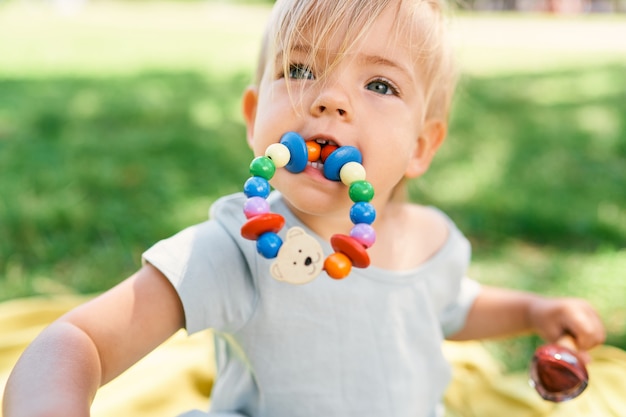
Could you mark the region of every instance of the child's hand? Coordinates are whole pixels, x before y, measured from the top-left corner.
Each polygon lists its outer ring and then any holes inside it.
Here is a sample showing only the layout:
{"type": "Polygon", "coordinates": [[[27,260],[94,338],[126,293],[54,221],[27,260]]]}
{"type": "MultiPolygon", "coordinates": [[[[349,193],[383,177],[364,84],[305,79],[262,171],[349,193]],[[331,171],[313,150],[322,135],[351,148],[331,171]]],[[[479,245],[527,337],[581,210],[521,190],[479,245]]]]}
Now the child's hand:
{"type": "Polygon", "coordinates": [[[554,342],[565,334],[573,335],[578,349],[586,351],[604,342],[606,336],[604,327],[599,316],[593,307],[585,300],[574,298],[537,298],[530,304],[529,315],[530,323],[539,335],[548,342],[554,342]]]}

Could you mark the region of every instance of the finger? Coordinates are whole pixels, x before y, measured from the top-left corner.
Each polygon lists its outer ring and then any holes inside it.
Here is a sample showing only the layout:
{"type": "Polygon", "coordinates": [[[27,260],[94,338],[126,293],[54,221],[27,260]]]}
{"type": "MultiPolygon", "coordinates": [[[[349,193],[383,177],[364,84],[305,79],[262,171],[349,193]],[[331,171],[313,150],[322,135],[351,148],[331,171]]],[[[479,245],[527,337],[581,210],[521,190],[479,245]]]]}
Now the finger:
{"type": "Polygon", "coordinates": [[[583,350],[588,350],[604,342],[606,336],[603,324],[600,318],[594,309],[585,303],[570,314],[567,326],[568,332],[574,335],[578,349],[583,350]]]}
{"type": "Polygon", "coordinates": [[[583,364],[586,365],[591,362],[592,359],[590,354],[586,351],[579,351],[578,350],[577,355],[581,361],[582,359],[583,364]]]}

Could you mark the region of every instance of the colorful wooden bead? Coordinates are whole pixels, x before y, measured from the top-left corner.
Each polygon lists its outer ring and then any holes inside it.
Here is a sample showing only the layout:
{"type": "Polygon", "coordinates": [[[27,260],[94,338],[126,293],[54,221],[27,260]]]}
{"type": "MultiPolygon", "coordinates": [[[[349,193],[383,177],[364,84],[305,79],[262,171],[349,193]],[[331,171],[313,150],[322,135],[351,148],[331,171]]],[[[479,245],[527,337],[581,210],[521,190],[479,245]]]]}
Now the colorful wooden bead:
{"type": "Polygon", "coordinates": [[[304,139],[298,134],[294,132],[288,132],[281,137],[280,142],[288,148],[290,153],[290,157],[289,162],[284,166],[288,171],[294,173],[301,173],[305,168],[308,161],[308,150],[304,139]]]}
{"type": "Polygon", "coordinates": [[[356,181],[351,184],[349,188],[349,196],[353,202],[368,202],[372,200],[374,195],[374,190],[372,185],[368,181],[362,180],[364,181],[356,181]]]}
{"type": "Polygon", "coordinates": [[[257,252],[269,260],[276,257],[283,243],[282,240],[278,234],[273,232],[267,232],[260,235],[257,240],[257,252]]]}
{"type": "Polygon", "coordinates": [[[376,217],[376,211],[373,205],[368,202],[364,201],[358,201],[351,207],[350,212],[350,218],[353,224],[364,223],[368,224],[372,224],[376,217]]]}
{"type": "Polygon", "coordinates": [[[334,181],[340,181],[340,171],[343,166],[349,162],[355,162],[362,163],[362,157],[358,149],[352,146],[344,146],[338,148],[328,156],[324,163],[324,176],[328,179],[334,181]]]}
{"type": "Polygon", "coordinates": [[[374,228],[369,224],[363,223],[359,223],[354,225],[350,232],[350,236],[356,240],[360,243],[366,248],[370,248],[374,244],[376,240],[376,234],[374,228]]]}
{"type": "Polygon", "coordinates": [[[274,143],[267,148],[264,155],[272,160],[276,168],[281,168],[286,166],[289,161],[290,157],[290,152],[288,148],[284,144],[278,143],[274,143]]]}
{"type": "Polygon", "coordinates": [[[264,213],[269,213],[270,209],[269,204],[266,199],[262,197],[255,196],[246,200],[244,204],[244,214],[248,219],[264,213]]]}
{"type": "Polygon", "coordinates": [[[322,147],[320,154],[320,158],[323,163],[325,162],[329,155],[335,151],[338,147],[339,146],[327,144],[322,147]]]}
{"type": "Polygon", "coordinates": [[[245,238],[251,240],[257,240],[259,236],[267,232],[271,232],[278,233],[283,227],[285,222],[284,218],[280,214],[272,213],[266,213],[251,218],[241,227],[241,235],[245,238]]]}
{"type": "Polygon", "coordinates": [[[344,253],[337,252],[328,256],[324,262],[324,269],[329,276],[334,279],[340,279],[344,278],[349,275],[351,270],[352,264],[349,258],[344,253]]]}
{"type": "Polygon", "coordinates": [[[331,237],[331,245],[335,251],[346,255],[351,261],[354,266],[360,268],[366,268],[370,263],[370,259],[365,247],[357,240],[350,236],[340,234],[336,234],[331,237]]]}
{"type": "Polygon", "coordinates": [[[264,198],[268,198],[270,191],[270,186],[268,181],[264,178],[255,176],[249,178],[244,184],[243,190],[245,195],[250,198],[256,196],[264,198]]]}
{"type": "Polygon", "coordinates": [[[308,154],[308,161],[312,162],[316,162],[320,159],[321,149],[321,145],[315,141],[308,141],[306,142],[308,154]]]}
{"type": "Polygon", "coordinates": [[[366,176],[365,169],[361,163],[355,162],[349,162],[341,167],[339,175],[341,180],[346,186],[350,186],[353,182],[365,180],[366,176]]]}
{"type": "Polygon", "coordinates": [[[269,158],[265,156],[260,156],[255,158],[254,158],[250,165],[249,171],[251,175],[264,178],[264,179],[269,180],[273,177],[276,167],[273,161],[269,158]]]}
{"type": "Polygon", "coordinates": [[[339,147],[331,144],[322,145],[316,141],[305,142],[302,136],[294,132],[289,132],[281,137],[280,142],[268,146],[264,155],[254,158],[250,165],[250,176],[244,185],[244,193],[248,198],[244,204],[243,212],[247,220],[241,228],[241,234],[244,238],[256,241],[257,252],[267,259],[276,258],[270,269],[272,276],[280,281],[299,284],[308,282],[320,273],[323,268],[329,276],[335,279],[342,279],[349,275],[352,267],[365,268],[371,264],[367,249],[373,245],[376,239],[375,231],[371,225],[376,217],[376,210],[370,202],[375,194],[372,185],[366,180],[365,169],[362,164],[362,156],[357,148],[350,146],[339,147]],[[288,231],[285,243],[278,234],[285,224],[283,216],[270,212],[270,206],[267,200],[270,192],[269,180],[273,177],[277,168],[285,167],[289,172],[296,173],[302,172],[309,162],[316,162],[322,160],[325,178],[334,181],[341,181],[349,187],[349,196],[354,203],[350,211],[350,219],[354,225],[349,235],[338,234],[331,236],[331,246],[335,252],[323,260],[322,249],[315,237],[305,233],[303,229],[295,226],[288,231]]]}

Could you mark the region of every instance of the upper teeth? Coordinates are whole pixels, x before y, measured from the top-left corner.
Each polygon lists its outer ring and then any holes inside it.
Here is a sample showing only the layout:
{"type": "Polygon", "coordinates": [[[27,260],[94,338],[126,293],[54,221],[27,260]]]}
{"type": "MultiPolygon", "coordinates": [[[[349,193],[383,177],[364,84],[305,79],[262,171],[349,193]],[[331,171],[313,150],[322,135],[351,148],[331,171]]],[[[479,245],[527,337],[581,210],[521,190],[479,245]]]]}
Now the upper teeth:
{"type": "Polygon", "coordinates": [[[316,142],[321,145],[333,145],[338,146],[332,141],[331,141],[323,139],[315,139],[316,142]]]}

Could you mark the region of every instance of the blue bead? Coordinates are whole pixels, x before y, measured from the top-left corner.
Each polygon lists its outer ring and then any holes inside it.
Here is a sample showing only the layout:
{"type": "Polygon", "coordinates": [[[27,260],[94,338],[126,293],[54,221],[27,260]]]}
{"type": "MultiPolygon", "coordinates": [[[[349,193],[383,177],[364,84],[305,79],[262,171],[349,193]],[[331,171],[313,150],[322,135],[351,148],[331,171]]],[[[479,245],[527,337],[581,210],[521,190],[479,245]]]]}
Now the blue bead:
{"type": "Polygon", "coordinates": [[[355,224],[363,223],[371,225],[376,217],[376,211],[373,205],[367,202],[360,201],[354,204],[350,210],[350,218],[354,225],[355,224]]]}
{"type": "Polygon", "coordinates": [[[281,137],[280,142],[288,148],[290,152],[290,159],[285,167],[289,172],[296,173],[302,172],[306,167],[308,160],[308,149],[305,141],[302,136],[295,132],[287,132],[281,137]]]}
{"type": "Polygon", "coordinates": [[[266,198],[269,196],[270,190],[270,186],[268,181],[262,177],[252,176],[245,182],[243,190],[245,195],[249,198],[257,196],[259,197],[266,198]]]}
{"type": "Polygon", "coordinates": [[[327,179],[334,181],[340,181],[340,170],[347,162],[356,162],[360,164],[362,163],[362,157],[360,151],[356,148],[352,146],[342,146],[331,153],[324,162],[324,174],[327,179]]]}
{"type": "Polygon", "coordinates": [[[268,259],[271,259],[276,257],[281,246],[283,242],[279,235],[273,232],[266,232],[259,236],[256,243],[257,250],[259,254],[268,259]]]}

